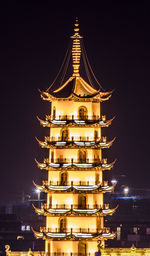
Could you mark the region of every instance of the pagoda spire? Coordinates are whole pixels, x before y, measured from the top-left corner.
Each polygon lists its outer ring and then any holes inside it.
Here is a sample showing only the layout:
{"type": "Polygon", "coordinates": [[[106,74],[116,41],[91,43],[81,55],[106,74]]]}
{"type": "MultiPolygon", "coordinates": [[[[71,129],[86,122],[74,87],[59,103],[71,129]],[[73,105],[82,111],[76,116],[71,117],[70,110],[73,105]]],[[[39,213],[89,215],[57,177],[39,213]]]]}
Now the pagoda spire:
{"type": "Polygon", "coordinates": [[[74,30],[74,35],[70,37],[73,39],[72,48],[72,61],[73,71],[73,75],[74,77],[78,77],[80,76],[79,71],[80,66],[81,50],[80,40],[82,37],[81,35],[80,37],[79,30],[79,25],[78,18],[76,18],[76,21],[74,25],[75,25],[74,30]]]}

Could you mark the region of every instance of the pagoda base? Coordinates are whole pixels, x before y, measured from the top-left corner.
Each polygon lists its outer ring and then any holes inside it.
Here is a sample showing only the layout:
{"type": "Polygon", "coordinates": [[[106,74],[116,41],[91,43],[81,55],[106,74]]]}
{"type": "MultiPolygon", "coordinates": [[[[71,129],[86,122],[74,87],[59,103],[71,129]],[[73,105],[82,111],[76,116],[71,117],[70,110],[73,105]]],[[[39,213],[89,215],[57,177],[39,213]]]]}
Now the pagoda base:
{"type": "MultiPolygon", "coordinates": [[[[149,256],[150,254],[150,248],[140,248],[136,249],[135,247],[130,247],[132,248],[109,248],[101,250],[101,252],[102,256],[106,255],[113,256],[127,256],[131,255],[138,256],[149,256]]],[[[33,254],[28,254],[32,251],[25,252],[17,251],[8,251],[10,252],[6,252],[6,256],[27,256],[31,255],[38,256],[54,256],[54,255],[55,254],[51,254],[44,252],[34,251],[33,254]]],[[[78,256],[78,253],[68,253],[70,254],[65,254],[65,255],[66,256],[78,256]]],[[[59,253],[57,254],[56,252],[55,256],[60,256],[64,256],[64,255],[64,254],[59,253]]],[[[91,256],[95,256],[95,251],[94,253],[90,255],[91,256]]],[[[89,256],[89,255],[87,253],[87,256],[89,256]]]]}
{"type": "Polygon", "coordinates": [[[87,255],[89,254],[94,256],[96,251],[97,251],[97,241],[52,241],[46,240],[45,247],[45,251],[51,253],[51,254],[56,253],[57,255],[57,253],[61,254],[65,253],[70,254],[72,253],[73,254],[75,253],[76,255],[80,254],[87,255]]]}

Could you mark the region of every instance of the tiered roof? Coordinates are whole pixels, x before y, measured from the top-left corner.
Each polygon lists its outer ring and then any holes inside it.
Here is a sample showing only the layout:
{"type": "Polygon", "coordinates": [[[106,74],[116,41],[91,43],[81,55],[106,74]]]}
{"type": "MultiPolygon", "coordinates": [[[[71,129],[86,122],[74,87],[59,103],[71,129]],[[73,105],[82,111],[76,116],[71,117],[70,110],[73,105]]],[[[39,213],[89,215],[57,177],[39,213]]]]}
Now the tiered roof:
{"type": "Polygon", "coordinates": [[[79,72],[80,68],[80,64],[81,54],[83,54],[81,47],[81,42],[82,36],[80,36],[79,31],[79,24],[77,18],[76,21],[74,31],[74,35],[72,36],[71,37],[73,41],[72,46],[72,65],[73,71],[72,76],[68,77],[70,78],[62,84],[56,89],[52,89],[51,86],[46,90],[48,91],[41,91],[41,97],[45,100],[51,101],[62,100],[87,101],[93,101],[97,102],[104,101],[108,100],[111,96],[113,91],[105,92],[104,93],[101,89],[101,85],[99,84],[100,85],[99,89],[95,88],[81,77],[79,72]]]}

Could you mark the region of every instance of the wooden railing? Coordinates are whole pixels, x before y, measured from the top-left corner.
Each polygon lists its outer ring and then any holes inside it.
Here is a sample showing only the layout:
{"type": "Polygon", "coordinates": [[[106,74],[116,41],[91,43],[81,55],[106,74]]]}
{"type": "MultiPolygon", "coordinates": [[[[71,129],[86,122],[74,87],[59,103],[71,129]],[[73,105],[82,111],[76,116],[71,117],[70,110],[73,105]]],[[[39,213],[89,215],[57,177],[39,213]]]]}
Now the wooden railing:
{"type": "MultiPolygon", "coordinates": [[[[69,181],[71,182],[65,181],[67,182],[63,181],[59,181],[53,182],[55,181],[49,181],[45,180],[41,183],[45,186],[51,186],[49,185],[58,186],[74,186],[72,185],[77,186],[90,186],[99,185],[100,183],[99,181],[92,182],[90,181],[77,181],[79,182],[73,181],[69,181]]],[[[108,181],[104,181],[102,184],[101,182],[101,186],[108,186],[108,181]]]]}
{"type": "MultiPolygon", "coordinates": [[[[85,163],[83,164],[101,164],[99,163],[105,164],[107,163],[107,159],[105,158],[101,160],[98,158],[91,159],[85,158],[87,159],[82,158],[84,159],[81,158],[76,160],[77,159],[71,158],[56,158],[53,160],[51,160],[51,163],[55,163],[55,164],[59,163],[66,164],[64,163],[68,164],[67,163],[81,164],[85,163]]],[[[49,164],[49,160],[50,159],[46,158],[44,159],[44,163],[45,163],[49,164]]]]}
{"type": "Polygon", "coordinates": [[[97,137],[81,136],[77,136],[65,137],[65,138],[61,136],[55,137],[53,136],[49,137],[45,136],[45,141],[49,143],[52,142],[101,142],[106,143],[107,141],[107,137],[105,136],[104,138],[104,136],[100,138],[101,137],[97,137]]]}
{"type": "Polygon", "coordinates": [[[105,228],[94,228],[96,229],[92,228],[52,228],[40,227],[40,232],[42,232],[49,233],[47,232],[54,233],[87,233],[91,234],[94,233],[92,234],[99,233],[108,233],[110,232],[110,228],[109,227],[105,228]]]}
{"type": "Polygon", "coordinates": [[[104,205],[95,204],[91,205],[87,204],[70,204],[72,205],[66,204],[51,204],[47,205],[46,203],[44,204],[43,205],[42,203],[41,208],[48,209],[69,209],[67,210],[72,209],[84,209],[86,210],[99,209],[99,210],[102,209],[104,210],[109,209],[109,204],[102,204],[104,205]]]}
{"type": "Polygon", "coordinates": [[[59,121],[74,120],[80,120],[78,121],[85,120],[101,120],[105,122],[106,120],[106,115],[101,116],[101,117],[98,115],[55,115],[57,116],[50,115],[46,115],[46,120],[49,121],[57,120],[59,121]]]}

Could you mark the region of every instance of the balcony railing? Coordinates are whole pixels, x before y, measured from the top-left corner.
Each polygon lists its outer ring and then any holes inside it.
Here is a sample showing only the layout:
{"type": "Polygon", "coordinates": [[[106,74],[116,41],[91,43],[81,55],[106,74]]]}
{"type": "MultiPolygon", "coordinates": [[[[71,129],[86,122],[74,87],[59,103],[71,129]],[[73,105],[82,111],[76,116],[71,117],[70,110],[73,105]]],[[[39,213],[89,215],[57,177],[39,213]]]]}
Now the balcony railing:
{"type": "MultiPolygon", "coordinates": [[[[67,158],[56,158],[54,159],[55,160],[51,159],[51,163],[58,164],[56,163],[65,164],[69,163],[76,164],[82,164],[80,163],[85,164],[83,163],[88,164],[107,164],[107,159],[105,158],[101,160],[99,158],[89,159],[88,158],[84,159],[80,158],[81,159],[67,158]]],[[[49,160],[47,157],[45,160],[44,158],[44,163],[49,164],[49,160]]]]}
{"type": "Polygon", "coordinates": [[[80,253],[75,253],[69,252],[71,253],[59,252],[50,253],[46,252],[48,253],[42,252],[38,254],[36,254],[34,255],[41,256],[95,256],[95,253],[81,253],[79,252],[80,253]]]}
{"type": "Polygon", "coordinates": [[[107,163],[107,159],[106,158],[102,159],[101,160],[96,158],[92,159],[84,158],[84,157],[79,159],[67,158],[63,158],[47,159],[49,158],[44,159],[42,163],[39,163],[36,159],[36,162],[39,168],[49,170],[47,169],[52,168],[56,170],[59,168],[61,168],[71,170],[71,168],[83,170],[87,169],[88,170],[93,169],[91,168],[96,168],[98,167],[103,169],[101,170],[110,170],[113,166],[115,164],[116,160],[111,163],[107,163]]]}
{"type": "Polygon", "coordinates": [[[93,234],[98,233],[96,234],[101,233],[108,233],[110,232],[110,228],[109,227],[103,228],[62,228],[64,227],[60,228],[52,228],[40,227],[40,232],[49,233],[88,233],[93,234]]]}
{"type": "Polygon", "coordinates": [[[81,253],[79,252],[75,253],[69,252],[71,253],[61,252],[56,252],[52,253],[46,252],[48,253],[43,252],[39,252],[37,255],[34,251],[34,255],[37,256],[35,255],[40,256],[95,256],[95,253],[89,253],[91,252],[87,253],[81,253]]]}
{"type": "Polygon", "coordinates": [[[49,137],[45,137],[45,142],[49,142],[47,143],[54,142],[88,142],[92,143],[92,142],[96,143],[97,142],[102,143],[106,143],[107,141],[107,137],[105,137],[103,136],[102,138],[98,137],[80,136],[78,136],[64,137],[60,136],[56,137],[53,136],[49,137]]]}
{"type": "Polygon", "coordinates": [[[81,252],[77,253],[75,253],[69,252],[71,253],[59,252],[61,253],[57,252],[51,253],[46,252],[48,253],[41,252],[41,254],[36,255],[39,256],[95,256],[95,253],[79,253],[81,252]]]}
{"type": "Polygon", "coordinates": [[[54,204],[46,205],[48,204],[43,204],[42,203],[41,208],[48,209],[83,209],[87,210],[98,209],[108,210],[109,208],[109,204],[102,204],[104,205],[95,204],[91,205],[87,204],[70,204],[72,205],[64,204],[54,204]]]}
{"type": "Polygon", "coordinates": [[[75,120],[85,120],[94,121],[98,121],[102,120],[104,123],[106,120],[106,115],[101,116],[101,117],[98,115],[80,115],[82,116],[78,115],[55,115],[57,116],[50,115],[46,115],[46,120],[49,121],[57,120],[60,121],[75,120]]]}
{"type": "Polygon", "coordinates": [[[93,182],[89,181],[77,181],[79,182],[75,181],[76,182],[72,181],[69,182],[65,181],[67,182],[63,181],[59,181],[53,182],[55,181],[49,181],[45,180],[43,181],[42,182],[43,186],[51,186],[49,185],[58,186],[74,186],[72,185],[79,186],[92,186],[101,184],[99,185],[104,186],[108,186],[108,181],[102,181],[104,182],[100,184],[100,182],[98,181],[93,182]]]}

